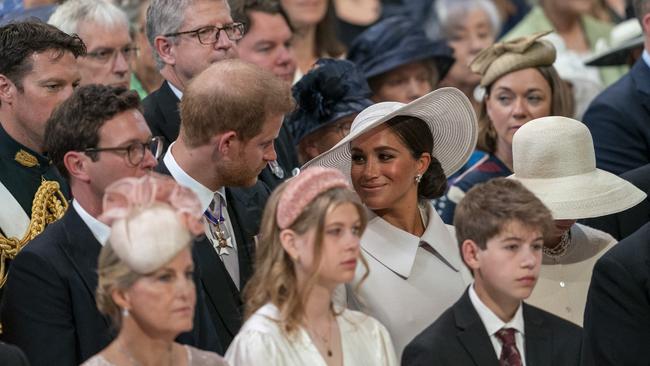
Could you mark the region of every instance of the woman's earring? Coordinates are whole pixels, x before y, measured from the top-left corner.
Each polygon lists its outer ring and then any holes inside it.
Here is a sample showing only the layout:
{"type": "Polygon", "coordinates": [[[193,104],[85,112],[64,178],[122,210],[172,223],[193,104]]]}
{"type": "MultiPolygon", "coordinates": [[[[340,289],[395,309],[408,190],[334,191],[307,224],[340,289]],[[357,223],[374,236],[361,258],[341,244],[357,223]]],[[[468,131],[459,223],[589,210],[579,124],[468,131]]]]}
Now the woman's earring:
{"type": "Polygon", "coordinates": [[[122,317],[125,318],[129,316],[129,312],[127,308],[123,308],[122,311],[122,317]]]}
{"type": "Polygon", "coordinates": [[[421,179],[422,179],[422,175],[421,174],[417,174],[415,177],[415,181],[416,183],[420,183],[421,179]]]}

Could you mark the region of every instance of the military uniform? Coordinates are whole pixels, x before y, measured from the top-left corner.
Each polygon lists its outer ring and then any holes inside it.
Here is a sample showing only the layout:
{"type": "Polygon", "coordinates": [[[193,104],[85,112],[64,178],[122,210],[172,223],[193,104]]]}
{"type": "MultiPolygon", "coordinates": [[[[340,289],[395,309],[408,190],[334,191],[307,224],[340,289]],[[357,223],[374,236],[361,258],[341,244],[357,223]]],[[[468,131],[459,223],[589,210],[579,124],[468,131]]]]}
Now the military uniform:
{"type": "Polygon", "coordinates": [[[41,232],[47,224],[61,217],[65,211],[70,194],[69,188],[65,180],[48,158],[37,153],[17,142],[0,126],[0,203],[0,269],[0,287],[4,286],[6,272],[8,263],[26,243],[41,232]]]}

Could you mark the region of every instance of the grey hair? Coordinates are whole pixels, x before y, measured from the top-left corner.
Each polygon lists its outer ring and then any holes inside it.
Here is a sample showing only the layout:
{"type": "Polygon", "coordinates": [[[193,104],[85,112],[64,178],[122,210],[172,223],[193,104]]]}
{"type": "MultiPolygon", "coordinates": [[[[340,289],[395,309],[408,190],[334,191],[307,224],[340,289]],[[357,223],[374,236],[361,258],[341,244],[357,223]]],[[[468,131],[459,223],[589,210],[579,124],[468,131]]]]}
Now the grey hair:
{"type": "Polygon", "coordinates": [[[77,34],[79,30],[79,24],[82,22],[90,22],[97,23],[103,26],[112,27],[119,25],[123,25],[128,28],[129,22],[127,16],[120,8],[108,1],[104,0],[69,0],[58,6],[47,22],[68,34],[77,34]]]}
{"type": "Polygon", "coordinates": [[[481,10],[485,12],[488,17],[493,33],[495,37],[499,34],[502,24],[497,8],[492,1],[488,0],[439,0],[435,2],[435,9],[439,22],[441,35],[447,39],[450,35],[450,30],[457,24],[463,20],[470,11],[477,10],[481,10]]]}

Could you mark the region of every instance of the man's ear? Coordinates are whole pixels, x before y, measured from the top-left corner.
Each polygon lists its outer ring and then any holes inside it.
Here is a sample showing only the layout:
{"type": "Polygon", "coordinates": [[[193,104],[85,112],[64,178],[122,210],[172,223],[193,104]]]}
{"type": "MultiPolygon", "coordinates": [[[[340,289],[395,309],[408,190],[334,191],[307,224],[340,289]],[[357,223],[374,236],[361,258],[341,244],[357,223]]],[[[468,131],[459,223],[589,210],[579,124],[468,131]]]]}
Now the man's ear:
{"type": "Polygon", "coordinates": [[[236,132],[232,131],[227,131],[227,132],[214,135],[210,140],[210,144],[214,145],[216,150],[221,156],[227,155],[233,151],[237,151],[237,148],[241,142],[238,137],[236,132]]]}
{"type": "Polygon", "coordinates": [[[0,101],[2,104],[6,103],[11,104],[17,91],[15,84],[8,78],[4,75],[0,73],[0,101]]]}
{"type": "Polygon", "coordinates": [[[165,64],[174,65],[176,64],[176,51],[173,47],[172,39],[170,37],[158,36],[154,40],[154,48],[157,53],[161,59],[165,64]]]}
{"type": "Polygon", "coordinates": [[[480,261],[480,255],[481,250],[478,246],[473,240],[467,239],[462,243],[461,248],[461,252],[462,258],[465,263],[470,269],[474,270],[478,270],[481,264],[480,261]]]}
{"type": "Polygon", "coordinates": [[[299,252],[297,242],[297,233],[290,229],[285,229],[280,232],[280,241],[284,249],[288,254],[294,261],[299,261],[299,252]]]}
{"type": "Polygon", "coordinates": [[[646,13],[648,14],[644,15],[641,22],[643,33],[646,33],[650,32],[650,13],[646,13]]]}
{"type": "Polygon", "coordinates": [[[88,173],[88,166],[92,161],[89,156],[82,152],[74,151],[69,151],[64,155],[63,162],[68,172],[69,176],[84,182],[90,182],[90,176],[88,173]]]}

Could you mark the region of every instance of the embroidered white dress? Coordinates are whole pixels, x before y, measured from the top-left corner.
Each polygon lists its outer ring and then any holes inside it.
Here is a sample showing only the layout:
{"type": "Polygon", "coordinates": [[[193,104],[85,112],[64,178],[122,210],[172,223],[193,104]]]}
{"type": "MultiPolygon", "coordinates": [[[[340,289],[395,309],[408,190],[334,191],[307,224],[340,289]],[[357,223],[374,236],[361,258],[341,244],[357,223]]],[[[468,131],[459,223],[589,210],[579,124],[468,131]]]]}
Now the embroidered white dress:
{"type": "MultiPolygon", "coordinates": [[[[190,366],[229,366],[222,357],[215,353],[201,350],[190,346],[185,345],[184,347],[187,353],[188,361],[187,365],[190,366]]],[[[110,362],[98,353],[80,366],[128,366],[126,365],[117,365],[110,362]]]]}
{"type": "MultiPolygon", "coordinates": [[[[300,329],[292,338],[288,338],[274,319],[279,319],[277,306],[271,304],[267,304],[254,313],[250,320],[246,321],[226,352],[225,358],[231,366],[267,365],[290,366],[327,366],[325,361],[304,329],[300,329]]],[[[347,366],[394,366],[398,365],[390,338],[384,326],[374,319],[362,313],[345,309],[336,319],[340,330],[343,359],[343,364],[347,366]]]]}
{"type": "Polygon", "coordinates": [[[571,228],[571,244],[566,254],[558,259],[553,259],[545,255],[542,264],[538,281],[533,292],[526,302],[576,324],[582,327],[585,305],[594,265],[603,254],[617,243],[616,239],[604,232],[581,224],[574,224],[571,228]]]}
{"type": "MultiPolygon", "coordinates": [[[[437,319],[442,313],[459,299],[468,285],[472,282],[471,275],[462,261],[453,231],[453,227],[445,225],[436,212],[431,203],[427,202],[421,210],[426,226],[424,235],[420,238],[397,228],[370,212],[368,226],[361,240],[362,252],[369,266],[369,276],[361,285],[356,293],[348,290],[348,297],[351,307],[356,308],[378,319],[389,330],[399,360],[405,346],[418,334],[437,319]],[[437,254],[433,254],[419,245],[424,241],[429,244],[437,254]]],[[[354,282],[347,289],[354,289],[364,274],[363,266],[358,266],[354,282]]]]}

